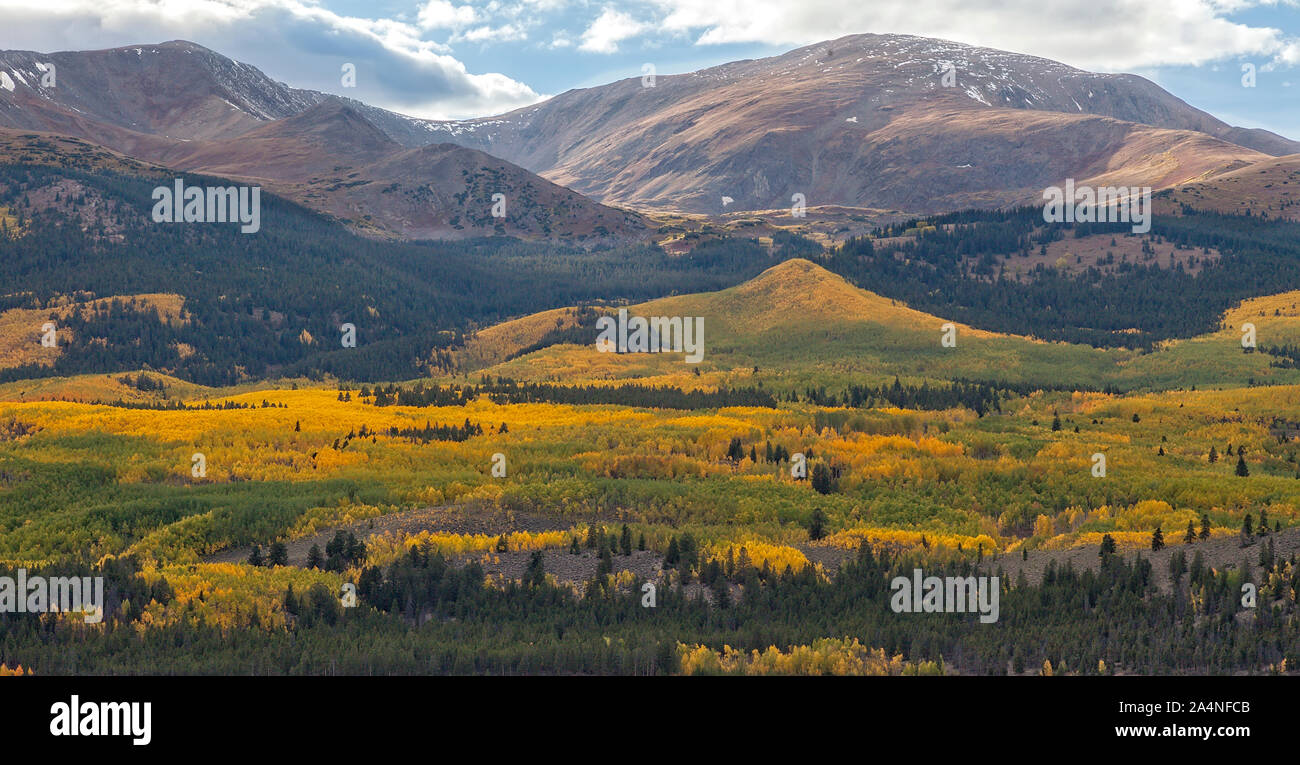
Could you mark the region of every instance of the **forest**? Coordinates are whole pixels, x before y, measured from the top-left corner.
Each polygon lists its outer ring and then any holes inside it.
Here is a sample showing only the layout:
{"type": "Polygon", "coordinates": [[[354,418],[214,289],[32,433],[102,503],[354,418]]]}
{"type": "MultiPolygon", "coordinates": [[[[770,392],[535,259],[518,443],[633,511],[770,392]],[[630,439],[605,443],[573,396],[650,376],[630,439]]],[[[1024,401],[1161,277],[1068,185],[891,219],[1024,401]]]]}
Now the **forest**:
{"type": "MultiPolygon", "coordinates": [[[[141,629],[153,607],[166,606],[178,597],[164,580],[151,580],[128,558],[93,571],[106,575],[109,611],[104,629],[90,630],[70,619],[45,620],[30,614],[0,616],[0,665],[35,667],[46,673],[309,674],[758,674],[1111,674],[1137,668],[1149,673],[1192,672],[1214,674],[1294,666],[1300,657],[1293,604],[1258,610],[1258,621],[1247,630],[1236,626],[1241,574],[1184,562],[1172,593],[1155,588],[1150,561],[1109,556],[1098,571],[1049,568],[1039,585],[1001,576],[1001,620],[989,625],[963,614],[922,614],[902,617],[890,610],[888,580],[921,564],[939,575],[969,576],[976,568],[971,560],[939,563],[917,553],[882,550],[864,544],[832,579],[811,570],[775,572],[742,565],[719,572],[717,591],[737,594],[712,600],[687,597],[679,586],[660,590],[655,608],[642,607],[639,587],[619,591],[609,574],[593,580],[580,592],[539,579],[488,585],[479,565],[453,566],[441,554],[416,548],[384,570],[365,568],[359,577],[359,606],[345,609],[329,586],[286,587],[273,604],[285,626],[271,630],[254,619],[246,629],[228,629],[189,619],[141,629]],[[877,662],[848,662],[850,640],[826,640],[824,636],[859,636],[879,654],[877,662]]],[[[1261,601],[1269,604],[1300,588],[1300,572],[1293,557],[1256,570],[1266,583],[1261,601]]]]}
{"type": "Polygon", "coordinates": [[[907,302],[910,306],[988,329],[1103,347],[1150,348],[1159,341],[1212,331],[1221,313],[1245,298],[1300,289],[1300,224],[1249,216],[1230,216],[1185,209],[1182,215],[1154,215],[1150,240],[1199,251],[1218,250],[1222,257],[1206,262],[1194,276],[1177,265],[1171,269],[1135,262],[1123,263],[1106,274],[1092,266],[1077,275],[1042,268],[1027,282],[1003,277],[998,261],[1024,257],[1052,239],[1098,235],[1134,237],[1123,224],[1079,223],[1044,226],[1040,207],[1002,211],[968,211],[903,222],[848,241],[831,251],[827,267],[863,288],[907,302]]]}
{"type": "Polygon", "coordinates": [[[1041,228],[1030,211],[970,212],[902,222],[828,250],[798,235],[715,238],[678,257],[648,245],[588,250],[502,238],[402,243],[355,237],[337,223],[266,195],[261,234],[144,223],[150,179],[13,166],[0,169],[0,200],[19,224],[0,240],[0,316],[9,332],[34,340],[43,321],[59,326],[58,354],[22,355],[0,372],[0,570],[106,576],[107,617],[95,626],[66,615],[0,614],[0,670],[38,673],[433,674],[1295,674],[1300,643],[1300,437],[1294,292],[1300,285],[1297,227],[1277,221],[1192,214],[1158,217],[1146,246],[1190,248],[1204,256],[1195,271],[1119,261],[1117,268],[1034,269],[1016,279],[999,272],[1068,238],[1128,236],[1110,227],[1041,228]],[[591,349],[595,317],[652,298],[670,307],[711,306],[708,360],[693,368],[591,349]],[[890,580],[920,567],[937,576],[998,576],[1002,616],[990,625],[971,614],[901,614],[890,608],[890,580]],[[965,322],[959,346],[941,346],[939,316],[965,322]],[[60,177],[79,188],[52,207],[38,205],[60,177]],[[1236,331],[1244,320],[1260,324],[1260,348],[1244,348],[1236,331]],[[491,346],[479,368],[465,361],[474,343],[491,346]],[[355,325],[357,348],[340,343],[342,324],[355,325]]]}
{"type": "MultiPolygon", "coordinates": [[[[592,250],[497,237],[441,242],[393,242],[358,237],[335,222],[271,195],[264,195],[263,232],[247,237],[227,227],[153,226],[146,215],[153,179],[13,164],[0,169],[0,204],[17,215],[24,235],[0,235],[0,309],[47,309],[66,337],[52,363],[23,363],[0,370],[0,381],[100,372],[156,370],[207,386],[271,377],[333,378],[378,383],[459,371],[450,357],[477,329],[507,319],[563,306],[581,306],[579,316],[594,316],[599,305],[719,289],[741,283],[786,258],[811,256],[858,286],[923,310],[986,329],[1103,347],[1149,349],[1162,341],[1211,331],[1226,308],[1245,298],[1300,288],[1300,224],[1254,217],[1196,213],[1156,216],[1149,240],[1196,252],[1216,251],[1195,273],[1137,261],[1074,273],[1038,268],[1026,279],[1008,278],[1001,266],[1063,237],[1134,237],[1118,224],[1042,225],[1038,208],[962,212],[896,224],[829,249],[785,231],[768,246],[744,237],[710,238],[683,256],[669,256],[652,244],[592,250]],[[149,294],[176,293],[184,299],[184,321],[165,321],[155,309],[123,301],[59,308],[71,299],[149,294]],[[31,198],[59,180],[75,181],[82,192],[39,206],[31,198]],[[343,324],[355,326],[356,347],[344,348],[340,341],[343,324]]],[[[518,356],[558,343],[587,343],[595,328],[581,325],[547,332],[538,342],[515,351],[518,356]]]]}

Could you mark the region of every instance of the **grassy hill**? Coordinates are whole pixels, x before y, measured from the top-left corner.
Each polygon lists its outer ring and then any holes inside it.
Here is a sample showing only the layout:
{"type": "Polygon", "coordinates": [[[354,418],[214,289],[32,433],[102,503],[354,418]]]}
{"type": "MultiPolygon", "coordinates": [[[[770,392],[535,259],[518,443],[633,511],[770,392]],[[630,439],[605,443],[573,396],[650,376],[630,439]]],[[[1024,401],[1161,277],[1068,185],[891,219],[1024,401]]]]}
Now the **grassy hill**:
{"type": "MultiPolygon", "coordinates": [[[[586,382],[647,377],[665,383],[695,379],[695,384],[762,384],[780,389],[813,385],[835,386],[901,377],[906,378],[995,380],[1055,387],[1151,389],[1300,382],[1300,372],[1271,367],[1272,356],[1242,351],[1238,329],[1243,316],[1254,317],[1262,345],[1281,345],[1300,335],[1296,310],[1281,307],[1300,303],[1300,292],[1247,301],[1224,317],[1225,329],[1206,336],[1168,343],[1152,353],[1043,341],[1031,337],[989,332],[955,322],[957,346],[946,348],[940,343],[946,319],[911,309],[904,304],[858,288],[807,259],[793,259],[770,268],[752,280],[726,290],[665,298],[629,306],[629,315],[703,317],[705,354],[700,365],[686,365],[682,354],[618,354],[598,352],[593,345],[558,344],[486,367],[485,373],[531,381],[586,382]]],[[[508,322],[480,333],[480,344],[493,344],[496,359],[539,342],[554,325],[572,323],[573,313],[562,311],[508,322]]]]}

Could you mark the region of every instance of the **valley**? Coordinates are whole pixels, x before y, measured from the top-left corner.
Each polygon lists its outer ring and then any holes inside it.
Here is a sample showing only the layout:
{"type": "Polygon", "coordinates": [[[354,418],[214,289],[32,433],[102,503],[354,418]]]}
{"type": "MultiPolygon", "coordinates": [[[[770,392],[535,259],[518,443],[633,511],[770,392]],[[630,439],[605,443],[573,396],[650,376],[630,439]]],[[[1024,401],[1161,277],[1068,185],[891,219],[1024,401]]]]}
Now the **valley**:
{"type": "Polygon", "coordinates": [[[285,82],[186,40],[57,54],[0,51],[0,196],[0,571],[104,577],[102,623],[70,611],[0,616],[0,673],[221,675],[625,674],[1114,675],[1296,674],[1300,647],[1300,143],[1265,130],[1232,126],[1137,75],[1095,73],[1032,56],[911,35],[860,34],[690,72],[572,89],[504,114],[465,120],[424,120],[285,82]],[[890,582],[918,571],[955,582],[997,576],[998,615],[892,606],[890,582]],[[1150,187],[1143,226],[1044,214],[1052,188],[1150,187]],[[239,222],[196,226],[232,186],[239,222]],[[44,61],[58,64],[58,87],[41,86],[44,61]]]}

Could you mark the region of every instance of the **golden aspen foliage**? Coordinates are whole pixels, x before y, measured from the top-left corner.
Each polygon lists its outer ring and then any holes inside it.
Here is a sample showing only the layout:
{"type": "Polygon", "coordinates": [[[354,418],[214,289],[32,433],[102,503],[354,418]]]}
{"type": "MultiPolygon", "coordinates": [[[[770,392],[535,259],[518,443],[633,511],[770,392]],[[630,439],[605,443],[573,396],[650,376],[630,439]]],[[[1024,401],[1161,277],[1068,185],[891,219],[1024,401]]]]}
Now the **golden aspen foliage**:
{"type": "Polygon", "coordinates": [[[743,675],[894,676],[926,674],[938,675],[945,674],[942,666],[934,662],[913,663],[904,661],[902,655],[888,656],[883,649],[873,649],[862,645],[857,638],[847,639],[823,638],[805,646],[792,646],[787,652],[772,646],[761,652],[757,650],[745,653],[724,645],[721,652],[714,652],[706,646],[678,644],[681,674],[690,675],[738,674],[743,675]]]}

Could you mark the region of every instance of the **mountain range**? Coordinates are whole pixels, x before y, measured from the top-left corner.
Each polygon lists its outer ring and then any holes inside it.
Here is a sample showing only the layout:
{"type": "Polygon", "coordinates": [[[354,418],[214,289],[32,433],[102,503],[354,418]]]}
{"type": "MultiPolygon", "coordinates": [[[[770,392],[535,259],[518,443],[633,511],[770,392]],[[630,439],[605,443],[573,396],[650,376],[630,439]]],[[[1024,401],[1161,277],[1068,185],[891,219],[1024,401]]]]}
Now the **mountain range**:
{"type": "Polygon", "coordinates": [[[423,121],[348,99],[277,83],[254,67],[185,41],[83,52],[0,52],[0,130],[71,136],[162,168],[247,180],[381,237],[440,238],[502,233],[525,237],[646,238],[652,224],[642,213],[706,213],[788,209],[798,193],[807,204],[926,214],[966,208],[1040,203],[1042,189],[1073,177],[1078,184],[1148,186],[1158,190],[1198,183],[1200,194],[1183,194],[1185,204],[1212,197],[1220,176],[1253,177],[1242,169],[1300,153],[1300,143],[1266,131],[1232,127],[1136,75],[1088,73],[1050,60],[927,38],[898,35],[853,35],[764,59],[740,61],[687,74],[628,79],[565,93],[504,115],[459,121],[423,121]],[[489,214],[497,192],[508,199],[505,219],[489,214]],[[57,87],[41,87],[45,64],[56,65],[57,87]]]}

